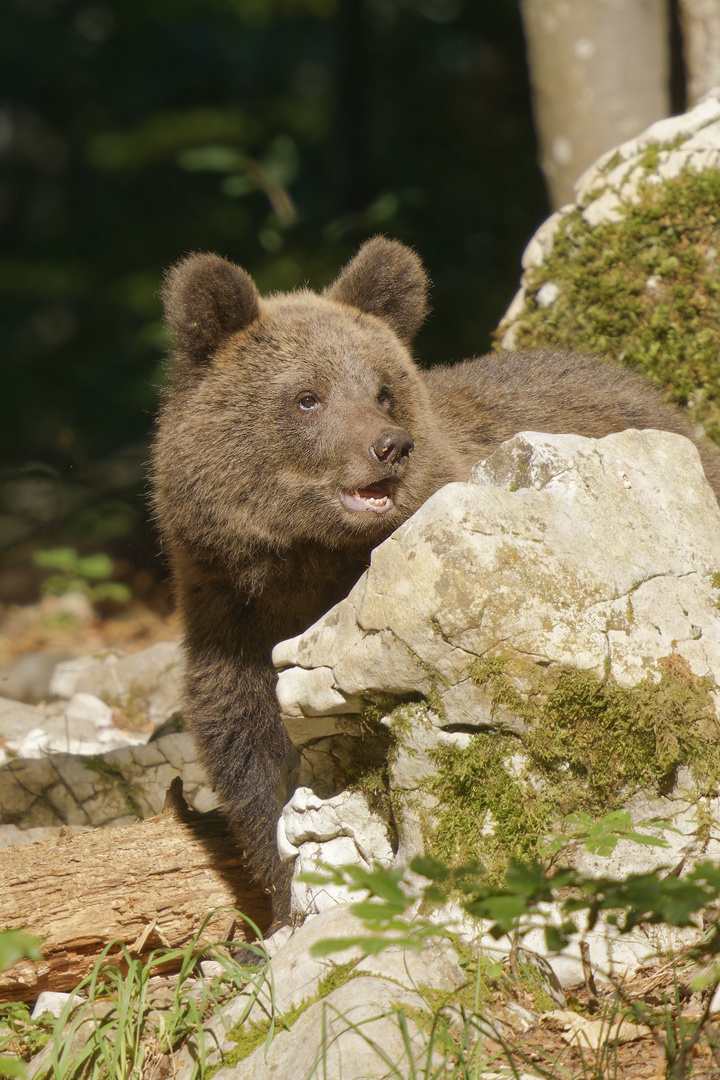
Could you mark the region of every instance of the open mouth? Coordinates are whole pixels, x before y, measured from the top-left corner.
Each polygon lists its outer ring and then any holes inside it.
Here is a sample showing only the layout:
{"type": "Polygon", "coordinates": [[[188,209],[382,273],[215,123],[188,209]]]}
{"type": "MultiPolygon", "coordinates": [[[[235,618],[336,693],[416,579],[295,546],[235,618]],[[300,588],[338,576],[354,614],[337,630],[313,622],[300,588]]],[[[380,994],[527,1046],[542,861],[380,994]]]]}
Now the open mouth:
{"type": "Polygon", "coordinates": [[[393,502],[391,484],[387,481],[383,481],[362,488],[341,490],[340,501],[346,509],[356,512],[371,512],[377,514],[385,514],[393,508],[393,502]]]}

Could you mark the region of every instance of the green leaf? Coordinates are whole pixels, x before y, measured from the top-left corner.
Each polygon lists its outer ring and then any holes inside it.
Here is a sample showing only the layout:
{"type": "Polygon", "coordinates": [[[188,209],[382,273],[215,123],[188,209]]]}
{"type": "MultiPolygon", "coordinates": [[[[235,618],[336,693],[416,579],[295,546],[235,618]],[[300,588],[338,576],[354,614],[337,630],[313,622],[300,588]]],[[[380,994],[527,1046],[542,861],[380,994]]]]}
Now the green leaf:
{"type": "Polygon", "coordinates": [[[550,925],[546,925],[544,929],[545,939],[548,950],[554,952],[561,952],[564,947],[568,944],[568,936],[564,934],[560,928],[550,925]]]}
{"type": "Polygon", "coordinates": [[[547,894],[550,882],[545,870],[539,862],[535,861],[531,863],[519,863],[512,860],[506,872],[506,881],[508,888],[525,896],[539,898],[547,894]]]}
{"type": "Polygon", "coordinates": [[[65,574],[61,574],[50,576],[43,584],[43,592],[53,595],[62,596],[74,592],[86,594],[88,591],[88,585],[85,579],[65,574]]]}
{"type": "Polygon", "coordinates": [[[631,840],[636,843],[643,846],[668,847],[670,843],[664,838],[655,836],[651,834],[642,834],[631,830],[622,838],[631,840]]]}
{"type": "Polygon", "coordinates": [[[496,924],[491,928],[490,932],[496,939],[514,928],[517,921],[523,914],[528,914],[530,910],[524,896],[509,894],[496,895],[470,901],[465,904],[466,910],[478,918],[491,920],[496,924]]]}
{"type": "Polygon", "coordinates": [[[410,867],[412,871],[434,882],[443,882],[447,880],[450,874],[449,869],[446,864],[431,856],[416,856],[411,862],[410,867]]]}
{"type": "Polygon", "coordinates": [[[26,958],[37,961],[42,959],[42,953],[39,947],[40,939],[19,930],[8,929],[0,932],[0,970],[5,970],[20,960],[26,958]]]}
{"type": "Polygon", "coordinates": [[[25,1078],[27,1074],[27,1066],[23,1061],[3,1055],[0,1058],[0,1076],[16,1078],[25,1078]]]}
{"type": "Polygon", "coordinates": [[[382,903],[372,899],[355,903],[352,906],[353,913],[360,919],[373,922],[394,920],[403,913],[412,902],[405,898],[405,903],[401,904],[382,903]]]}
{"type": "Polygon", "coordinates": [[[33,556],[34,562],[42,568],[68,572],[77,572],[78,557],[75,548],[58,548],[35,552],[33,556]]]}
{"type": "Polygon", "coordinates": [[[89,598],[93,603],[108,599],[121,603],[126,603],[131,599],[132,593],[130,589],[125,583],[119,582],[104,582],[91,588],[89,592],[89,598]]]}
{"type": "Polygon", "coordinates": [[[101,552],[77,559],[76,568],[76,572],[80,575],[91,580],[101,580],[111,576],[113,569],[113,565],[112,561],[107,554],[101,552]]]}

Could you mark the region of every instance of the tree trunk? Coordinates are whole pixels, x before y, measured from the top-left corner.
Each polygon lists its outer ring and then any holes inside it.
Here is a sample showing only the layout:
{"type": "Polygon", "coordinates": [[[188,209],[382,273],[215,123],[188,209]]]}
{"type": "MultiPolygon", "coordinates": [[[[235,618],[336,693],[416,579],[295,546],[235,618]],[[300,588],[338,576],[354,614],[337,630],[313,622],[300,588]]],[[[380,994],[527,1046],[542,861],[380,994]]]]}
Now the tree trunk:
{"type": "Polygon", "coordinates": [[[535,121],[541,147],[541,162],[555,208],[572,200],[573,183],[588,166],[605,151],[638,134],[652,122],[669,115],[669,33],[666,0],[521,0],[532,86],[535,121]]]}
{"type": "MultiPolygon", "coordinates": [[[[236,923],[230,909],[237,908],[265,930],[269,921],[270,904],[260,887],[251,883],[239,853],[219,812],[200,814],[189,809],[182,798],[182,784],[174,783],[161,816],[134,825],[64,836],[54,840],[0,850],[0,927],[22,929],[42,939],[43,960],[37,963],[25,960],[0,973],[0,1000],[34,1000],[42,990],[69,991],[92,969],[101,951],[111,942],[122,942],[134,957],[146,958],[152,950],[162,946],[184,948],[202,928],[204,920],[214,911],[201,935],[204,942],[231,940],[236,923]]],[[[238,917],[236,939],[242,942],[254,936],[238,917]]],[[[116,963],[121,956],[119,946],[110,953],[108,963],[116,963]]]]}
{"type": "Polygon", "coordinates": [[[686,71],[687,95],[688,105],[694,104],[708,91],[720,85],[720,5],[717,0],[679,0],[679,12],[683,41],[683,53],[686,71]]]}

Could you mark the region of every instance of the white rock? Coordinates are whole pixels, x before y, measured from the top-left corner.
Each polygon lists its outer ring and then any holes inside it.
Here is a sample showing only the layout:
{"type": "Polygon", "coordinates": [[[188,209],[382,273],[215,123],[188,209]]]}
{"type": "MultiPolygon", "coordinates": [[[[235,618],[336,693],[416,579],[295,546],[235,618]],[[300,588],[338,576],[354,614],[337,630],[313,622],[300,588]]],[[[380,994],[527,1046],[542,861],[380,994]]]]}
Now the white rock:
{"type": "Polygon", "coordinates": [[[68,659],[67,654],[42,652],[22,653],[13,661],[0,668],[0,692],[4,697],[26,702],[37,703],[46,699],[50,694],[49,683],[58,662],[68,659]]]}
{"type": "Polygon", "coordinates": [[[615,223],[622,221],[625,215],[621,198],[614,190],[609,188],[602,191],[600,195],[586,205],[582,211],[583,219],[591,226],[596,226],[604,222],[615,223]]]}
{"type": "Polygon", "coordinates": [[[73,695],[66,708],[66,713],[69,723],[73,724],[82,721],[87,721],[98,727],[107,727],[113,724],[113,711],[107,704],[95,695],[83,692],[78,692],[73,695]]]}
{"type": "Polygon", "coordinates": [[[363,958],[357,966],[356,971],[390,979],[407,988],[416,990],[420,987],[431,987],[435,990],[452,992],[467,983],[468,976],[460,966],[457,951],[449,941],[442,940],[434,941],[430,940],[420,953],[408,949],[404,950],[394,946],[385,949],[380,953],[363,958]]]}
{"type": "Polygon", "coordinates": [[[45,1013],[48,1013],[54,1017],[60,1017],[68,1002],[72,1001],[73,1005],[77,1006],[83,1003],[87,999],[82,996],[59,992],[44,991],[39,994],[31,1015],[31,1019],[36,1020],[45,1013]]]}
{"type": "MultiPolygon", "coordinates": [[[[384,822],[370,812],[360,792],[338,793],[337,763],[346,755],[353,724],[338,739],[311,736],[332,676],[332,688],[364,698],[425,696],[427,706],[404,706],[400,745],[389,766],[391,792],[402,812],[397,817],[398,857],[407,862],[424,847],[422,820],[432,825],[433,800],[421,790],[434,769],[432,751],[444,742],[465,745],[478,726],[522,729],[524,720],[472,679],[477,659],[501,655],[518,690],[531,690],[539,672],[573,666],[630,687],[659,672],[665,657],[683,658],[692,673],[720,678],[720,623],[713,580],[720,562],[720,510],[703,473],[694,444],[670,433],[628,431],[600,440],[522,432],[472,469],[472,483],[450,485],[438,492],[388,540],[373,552],[370,569],[349,596],[303,635],[277,648],[298,692],[291,709],[305,714],[306,736],[300,751],[300,785],[283,812],[283,854],[296,859],[293,904],[297,911],[320,910],[348,899],[346,889],[310,886],[297,882],[297,874],[321,862],[333,865],[393,861],[384,822]],[[398,679],[393,638],[411,659],[398,679]],[[314,663],[323,668],[323,686],[314,699],[314,663]],[[389,642],[385,651],[364,648],[379,639],[389,642]],[[324,787],[333,797],[318,798],[324,787]]],[[[660,815],[670,817],[680,832],[669,833],[670,848],[657,849],[620,841],[611,865],[585,854],[578,863],[587,873],[629,873],[692,858],[698,850],[691,792],[678,791],[660,807],[640,797],[630,807],[633,820],[660,815]]],[[[655,942],[625,939],[613,943],[612,961],[631,971],[658,946],[655,942]]],[[[570,956],[560,964],[565,982],[582,976],[579,962],[570,956]]],[[[591,945],[599,967],[610,962],[604,939],[591,945]]],[[[525,766],[518,755],[508,763],[509,776],[525,766]]]]}
{"type": "Polygon", "coordinates": [[[17,756],[23,758],[41,758],[49,745],[50,740],[48,735],[43,728],[34,728],[27,732],[17,747],[17,756]]]}
{"type": "Polygon", "coordinates": [[[387,980],[366,976],[352,980],[309,1008],[288,1031],[278,1030],[268,1050],[261,1046],[236,1066],[220,1069],[215,1075],[220,1080],[266,1080],[280,1077],[292,1079],[315,1075],[318,1068],[327,1080],[377,1080],[388,1075],[388,1062],[399,1070],[396,1075],[423,1074],[427,1065],[430,1074],[437,1063],[428,1051],[428,1039],[412,1017],[415,1010],[430,1011],[422,996],[387,980]],[[397,1018],[398,1007],[404,1011],[406,1036],[397,1018]]]}
{"type": "Polygon", "coordinates": [[[222,977],[226,973],[226,969],[224,965],[216,961],[210,961],[206,960],[200,962],[200,968],[205,979],[210,979],[218,977],[222,977]]]}
{"type": "Polygon", "coordinates": [[[522,260],[524,272],[521,287],[501,321],[502,348],[513,349],[526,310],[530,281],[529,272],[543,265],[552,248],[555,235],[567,213],[579,208],[586,223],[593,227],[608,223],[619,223],[624,219],[628,206],[639,202],[639,192],[643,185],[656,185],[678,176],[685,168],[698,172],[718,169],[720,165],[720,89],[715,89],[683,115],[663,119],[651,125],[639,136],[608,150],[581,175],[574,187],[575,203],[563,207],[541,225],[526,247],[522,260]],[[657,164],[648,160],[646,152],[653,147],[657,153],[657,164]]]}
{"type": "Polygon", "coordinates": [[[377,687],[391,693],[397,682],[392,649],[383,657],[371,651],[363,672],[364,642],[387,631],[416,659],[403,675],[403,692],[426,693],[433,678],[447,715],[441,726],[465,725],[470,711],[482,712],[482,693],[467,676],[474,660],[495,652],[495,642],[503,641],[503,654],[522,663],[529,657],[604,673],[605,667],[621,685],[633,685],[657,668],[657,661],[677,651],[698,675],[714,672],[720,682],[720,624],[710,577],[720,565],[720,511],[702,472],[695,446],[686,439],[669,433],[628,431],[599,440],[522,433],[504,445],[473,473],[474,485],[447,485],[373,554],[367,577],[340,605],[299,638],[284,644],[284,663],[295,657],[296,708],[308,716],[321,712],[328,686],[314,699],[313,669],[318,652],[324,669],[333,671],[334,687],[343,695],[344,658],[352,651],[356,658],[352,671],[353,693],[364,675],[370,697],[377,687]],[[469,697],[458,702],[458,684],[469,697]],[[445,556],[449,544],[454,552],[452,561],[445,556]]]}
{"type": "Polygon", "coordinates": [[[57,697],[70,698],[76,693],[81,674],[95,666],[97,662],[93,656],[84,654],[58,663],[54,669],[49,686],[49,693],[57,697]]]}
{"type": "Polygon", "coordinates": [[[553,305],[560,295],[560,288],[558,284],[554,282],[545,282],[538,291],[535,297],[536,303],[543,308],[547,308],[553,305]]]}

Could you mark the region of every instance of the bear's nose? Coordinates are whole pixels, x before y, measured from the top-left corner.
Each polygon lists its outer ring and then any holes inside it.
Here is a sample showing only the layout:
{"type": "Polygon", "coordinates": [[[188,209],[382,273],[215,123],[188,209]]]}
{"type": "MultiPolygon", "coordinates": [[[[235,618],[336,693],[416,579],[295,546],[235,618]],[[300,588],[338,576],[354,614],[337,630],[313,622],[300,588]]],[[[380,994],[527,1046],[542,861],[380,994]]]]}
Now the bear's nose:
{"type": "Polygon", "coordinates": [[[369,449],[370,455],[379,462],[393,464],[407,457],[414,448],[414,442],[408,432],[402,429],[390,429],[382,434],[372,445],[369,449]]]}

